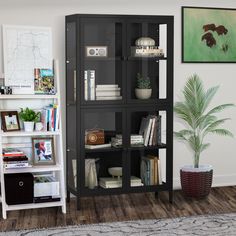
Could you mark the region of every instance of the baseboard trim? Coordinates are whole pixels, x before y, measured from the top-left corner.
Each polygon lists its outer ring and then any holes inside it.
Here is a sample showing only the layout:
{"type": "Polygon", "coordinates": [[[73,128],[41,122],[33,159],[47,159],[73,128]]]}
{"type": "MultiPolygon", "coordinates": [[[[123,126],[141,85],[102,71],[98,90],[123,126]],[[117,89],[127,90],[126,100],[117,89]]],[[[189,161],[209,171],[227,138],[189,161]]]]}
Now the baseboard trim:
{"type": "MultiPolygon", "coordinates": [[[[212,187],[219,187],[228,186],[232,186],[236,185],[236,174],[232,175],[221,175],[213,176],[213,180],[212,187]]],[[[176,190],[181,189],[180,178],[174,178],[173,181],[173,188],[176,190]]]]}

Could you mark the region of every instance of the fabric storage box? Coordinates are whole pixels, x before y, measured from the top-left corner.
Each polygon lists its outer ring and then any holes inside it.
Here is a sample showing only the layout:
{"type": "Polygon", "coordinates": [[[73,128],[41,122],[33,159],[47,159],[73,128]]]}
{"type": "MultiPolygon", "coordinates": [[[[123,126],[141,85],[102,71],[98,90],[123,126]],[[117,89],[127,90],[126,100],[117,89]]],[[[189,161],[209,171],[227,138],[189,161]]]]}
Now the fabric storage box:
{"type": "Polygon", "coordinates": [[[33,175],[30,173],[18,173],[16,174],[6,174],[4,175],[5,181],[5,185],[6,203],[9,205],[22,204],[33,203],[33,175]]]}
{"type": "Polygon", "coordinates": [[[34,176],[34,197],[54,196],[59,196],[60,193],[59,188],[59,181],[57,181],[55,177],[51,176],[34,176]]]}

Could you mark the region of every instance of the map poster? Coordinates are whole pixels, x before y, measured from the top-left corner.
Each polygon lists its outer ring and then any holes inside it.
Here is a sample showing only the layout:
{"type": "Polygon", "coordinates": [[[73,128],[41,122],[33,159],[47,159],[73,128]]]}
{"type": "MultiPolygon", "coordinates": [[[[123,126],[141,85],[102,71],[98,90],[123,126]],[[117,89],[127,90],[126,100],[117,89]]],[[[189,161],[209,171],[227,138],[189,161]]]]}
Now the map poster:
{"type": "Polygon", "coordinates": [[[52,69],[52,35],[51,28],[47,27],[21,26],[11,25],[3,25],[3,42],[4,64],[5,86],[11,86],[13,90],[13,94],[34,94],[34,68],[39,68],[52,69]]]}

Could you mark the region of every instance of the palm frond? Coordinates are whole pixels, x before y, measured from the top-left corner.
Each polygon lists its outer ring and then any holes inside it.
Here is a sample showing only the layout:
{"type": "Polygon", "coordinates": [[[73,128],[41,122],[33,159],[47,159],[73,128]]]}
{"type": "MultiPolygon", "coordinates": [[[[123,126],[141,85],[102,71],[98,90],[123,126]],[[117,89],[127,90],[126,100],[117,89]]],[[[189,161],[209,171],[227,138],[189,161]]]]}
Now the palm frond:
{"type": "Polygon", "coordinates": [[[213,87],[207,90],[207,93],[206,91],[203,107],[203,112],[206,110],[212,100],[219,88],[219,86],[215,86],[217,87],[213,87]]]}
{"type": "Polygon", "coordinates": [[[201,152],[207,149],[210,145],[210,143],[205,143],[207,144],[202,144],[200,149],[200,153],[201,152]]]}
{"type": "Polygon", "coordinates": [[[208,132],[211,133],[219,135],[224,136],[234,137],[234,136],[229,130],[225,129],[215,129],[208,132]]]}
{"type": "Polygon", "coordinates": [[[214,123],[209,123],[209,124],[206,128],[204,132],[204,134],[205,134],[211,131],[212,130],[213,130],[218,127],[218,126],[222,124],[226,121],[230,119],[228,118],[223,118],[225,119],[221,119],[213,122],[214,123]]]}
{"type": "Polygon", "coordinates": [[[229,104],[223,104],[215,107],[210,110],[207,114],[208,115],[209,115],[220,112],[227,108],[234,107],[235,105],[231,103],[227,103],[229,104]]]}

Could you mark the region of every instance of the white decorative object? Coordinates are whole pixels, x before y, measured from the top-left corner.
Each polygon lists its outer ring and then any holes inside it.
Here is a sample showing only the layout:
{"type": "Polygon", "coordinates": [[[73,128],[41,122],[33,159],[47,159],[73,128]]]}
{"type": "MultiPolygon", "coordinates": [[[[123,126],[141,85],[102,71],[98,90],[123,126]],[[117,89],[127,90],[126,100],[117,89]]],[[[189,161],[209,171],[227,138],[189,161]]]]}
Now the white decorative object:
{"type": "Polygon", "coordinates": [[[138,46],[155,46],[155,40],[149,37],[142,37],[138,38],[135,42],[135,45],[138,46]]]}
{"type": "Polygon", "coordinates": [[[13,94],[34,94],[34,68],[43,68],[52,69],[52,37],[51,28],[47,27],[21,26],[11,25],[3,25],[3,43],[4,63],[5,85],[13,87],[13,94]]]}
{"type": "Polygon", "coordinates": [[[152,89],[140,89],[136,88],[135,90],[135,94],[138,99],[148,99],[150,98],[152,93],[152,89]]]}
{"type": "Polygon", "coordinates": [[[34,129],[34,122],[24,121],[24,130],[27,132],[32,132],[34,129]]]}
{"type": "Polygon", "coordinates": [[[35,125],[35,130],[38,131],[42,131],[43,127],[43,123],[41,122],[36,122],[35,125]]]}
{"type": "Polygon", "coordinates": [[[118,180],[122,175],[122,167],[110,167],[112,168],[108,168],[108,171],[111,176],[112,174],[112,177],[118,177],[118,180]]]}
{"type": "Polygon", "coordinates": [[[88,188],[90,189],[94,189],[97,185],[97,180],[96,169],[94,169],[94,167],[92,163],[90,163],[88,177],[88,188]]]}

